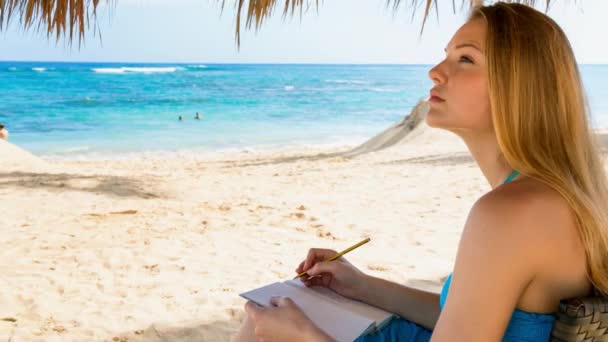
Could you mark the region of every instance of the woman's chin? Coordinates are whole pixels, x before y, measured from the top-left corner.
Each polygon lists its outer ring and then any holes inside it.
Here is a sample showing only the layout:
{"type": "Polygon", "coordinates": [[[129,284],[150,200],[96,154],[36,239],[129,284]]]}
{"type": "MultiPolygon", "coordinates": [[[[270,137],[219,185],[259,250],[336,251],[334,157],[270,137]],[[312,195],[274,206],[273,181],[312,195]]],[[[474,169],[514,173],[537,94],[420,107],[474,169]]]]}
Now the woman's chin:
{"type": "Polygon", "coordinates": [[[434,129],[438,129],[449,132],[453,133],[462,138],[463,136],[462,134],[463,130],[447,123],[427,115],[425,119],[426,122],[428,126],[434,129]]]}
{"type": "Polygon", "coordinates": [[[426,124],[430,127],[437,128],[442,128],[443,126],[440,119],[437,115],[438,114],[433,113],[432,109],[426,114],[425,119],[426,124]]]}
{"type": "Polygon", "coordinates": [[[430,113],[426,115],[425,120],[426,124],[430,127],[435,129],[439,129],[455,133],[459,129],[455,129],[453,123],[446,122],[445,120],[441,120],[442,118],[438,116],[434,115],[433,115],[429,112],[430,113]]]}

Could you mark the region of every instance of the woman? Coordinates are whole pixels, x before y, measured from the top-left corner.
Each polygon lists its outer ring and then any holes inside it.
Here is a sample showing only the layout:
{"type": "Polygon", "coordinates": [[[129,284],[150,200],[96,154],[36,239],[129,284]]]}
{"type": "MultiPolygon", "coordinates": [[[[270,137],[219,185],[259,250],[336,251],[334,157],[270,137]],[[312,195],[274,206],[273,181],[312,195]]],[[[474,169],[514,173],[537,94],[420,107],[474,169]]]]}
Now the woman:
{"type": "MultiPolygon", "coordinates": [[[[401,315],[380,332],[361,337],[357,341],[439,341],[548,341],[559,300],[588,295],[593,287],[605,293],[608,289],[607,181],[595,141],[587,121],[586,104],[575,59],[566,35],[552,19],[531,8],[516,4],[497,3],[491,6],[475,8],[467,22],[455,34],[446,49],[446,58],[428,72],[435,86],[430,91],[430,110],[426,118],[429,126],[449,130],[463,139],[492,189],[473,205],[463,231],[452,274],[447,280],[440,295],[414,289],[366,275],[342,258],[337,262],[319,262],[335,251],[312,249],[306,259],[297,269],[317,277],[305,281],[309,285],[324,285],[345,296],[357,299],[401,315]]],[[[332,340],[321,331],[287,298],[277,298],[271,308],[260,308],[250,303],[246,304],[247,318],[236,340],[332,340]]]]}
{"type": "Polygon", "coordinates": [[[0,139],[7,140],[8,140],[9,134],[4,125],[0,123],[0,139]]]}

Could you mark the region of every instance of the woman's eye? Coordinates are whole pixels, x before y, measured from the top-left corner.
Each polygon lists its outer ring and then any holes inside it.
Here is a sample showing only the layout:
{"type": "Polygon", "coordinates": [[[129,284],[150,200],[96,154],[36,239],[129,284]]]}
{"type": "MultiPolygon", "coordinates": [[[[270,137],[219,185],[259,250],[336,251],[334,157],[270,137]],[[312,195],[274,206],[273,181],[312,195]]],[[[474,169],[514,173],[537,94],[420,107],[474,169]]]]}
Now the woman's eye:
{"type": "Polygon", "coordinates": [[[470,63],[471,63],[472,65],[473,61],[470,57],[466,56],[461,56],[459,60],[459,62],[470,63]]]}

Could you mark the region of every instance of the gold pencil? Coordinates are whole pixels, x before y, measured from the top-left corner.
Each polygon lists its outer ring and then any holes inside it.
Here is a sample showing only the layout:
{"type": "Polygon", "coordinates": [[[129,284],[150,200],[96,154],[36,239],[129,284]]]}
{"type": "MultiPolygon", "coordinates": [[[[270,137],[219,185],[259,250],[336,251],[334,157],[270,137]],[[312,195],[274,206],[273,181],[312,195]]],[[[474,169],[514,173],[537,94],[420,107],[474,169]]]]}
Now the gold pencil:
{"type": "MultiPolygon", "coordinates": [[[[367,238],[362,241],[358,243],[331,257],[323,261],[323,262],[332,261],[353,250],[370,241],[370,238],[367,238]]],[[[308,274],[304,271],[299,274],[295,277],[292,279],[296,279],[308,274]]]]}

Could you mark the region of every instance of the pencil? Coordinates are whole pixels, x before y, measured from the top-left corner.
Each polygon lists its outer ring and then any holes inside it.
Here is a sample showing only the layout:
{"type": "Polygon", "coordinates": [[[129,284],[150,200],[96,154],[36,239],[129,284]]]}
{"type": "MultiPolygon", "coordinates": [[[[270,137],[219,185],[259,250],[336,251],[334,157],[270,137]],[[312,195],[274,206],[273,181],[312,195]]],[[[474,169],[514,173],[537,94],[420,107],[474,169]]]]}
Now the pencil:
{"type": "MultiPolygon", "coordinates": [[[[323,262],[332,261],[353,250],[370,241],[370,238],[367,238],[362,241],[358,243],[331,257],[323,261],[323,262]]],[[[292,279],[296,279],[301,277],[307,275],[306,271],[299,273],[296,277],[292,279]]]]}

